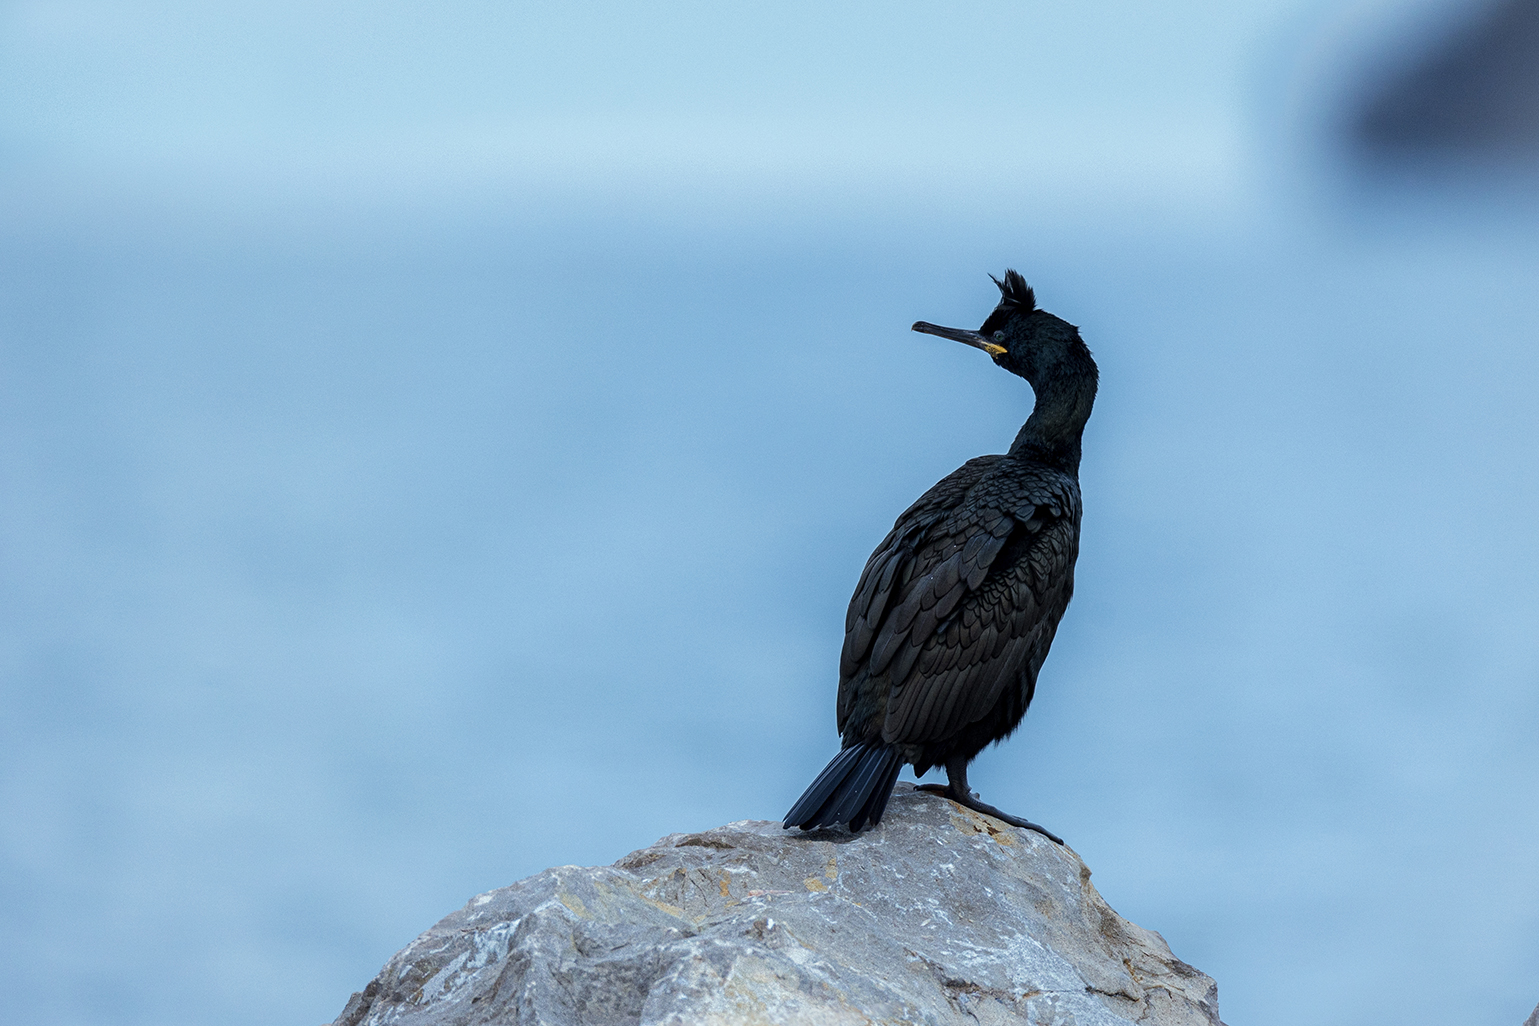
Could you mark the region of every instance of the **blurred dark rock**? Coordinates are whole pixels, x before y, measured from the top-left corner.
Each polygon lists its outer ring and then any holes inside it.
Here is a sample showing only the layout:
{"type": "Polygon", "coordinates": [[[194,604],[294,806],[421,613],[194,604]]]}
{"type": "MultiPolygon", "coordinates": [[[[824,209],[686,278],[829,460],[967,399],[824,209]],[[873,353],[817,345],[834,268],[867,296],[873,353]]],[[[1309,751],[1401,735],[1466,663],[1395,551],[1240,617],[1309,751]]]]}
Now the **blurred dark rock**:
{"type": "Polygon", "coordinates": [[[776,823],[744,821],[697,834],[672,835],[605,868],[559,867],[473,899],[394,956],[363,992],[354,994],[335,1026],[497,1023],[587,1024],[782,1023],[991,1023],[1176,1026],[1220,1026],[1215,981],[1175,958],[1162,938],[1119,917],[1090,884],[1090,872],[1070,849],[900,784],[881,827],[865,832],[785,832],[776,823]]]}
{"type": "Polygon", "coordinates": [[[1355,143],[1371,156],[1389,160],[1427,155],[1488,161],[1498,158],[1527,164],[1539,160],[1539,0],[1504,0],[1498,3],[1478,5],[1472,15],[1420,58],[1368,92],[1350,126],[1355,143]]]}

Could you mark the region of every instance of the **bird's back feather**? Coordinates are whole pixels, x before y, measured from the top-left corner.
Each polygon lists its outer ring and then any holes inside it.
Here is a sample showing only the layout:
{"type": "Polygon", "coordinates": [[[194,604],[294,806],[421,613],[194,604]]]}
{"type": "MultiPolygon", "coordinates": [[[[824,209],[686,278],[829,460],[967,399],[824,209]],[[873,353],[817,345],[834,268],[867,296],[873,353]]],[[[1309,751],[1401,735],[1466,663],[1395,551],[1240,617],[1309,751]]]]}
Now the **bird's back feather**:
{"type": "Polygon", "coordinates": [[[869,738],[907,745],[939,742],[990,714],[1007,687],[1032,679],[1070,596],[1079,522],[1079,490],[1072,475],[1005,455],[975,458],[931,489],[903,514],[869,561],[851,601],[841,662],[838,726],[848,741],[869,738]]]}

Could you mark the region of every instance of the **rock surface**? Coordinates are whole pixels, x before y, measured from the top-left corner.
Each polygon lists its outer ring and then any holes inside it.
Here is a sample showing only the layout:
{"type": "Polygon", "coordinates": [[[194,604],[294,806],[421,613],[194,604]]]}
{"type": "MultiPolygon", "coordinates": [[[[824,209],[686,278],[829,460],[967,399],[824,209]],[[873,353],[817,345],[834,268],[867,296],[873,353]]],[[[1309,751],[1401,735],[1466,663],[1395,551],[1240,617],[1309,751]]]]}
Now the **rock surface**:
{"type": "Polygon", "coordinates": [[[473,899],[393,957],[363,992],[354,995],[334,1026],[501,1023],[584,1024],[739,1024],[995,1023],[1040,1026],[1220,1026],[1215,981],[1175,958],[1161,936],[1120,918],[1089,884],[1090,872],[1071,850],[901,784],[880,827],[854,836],[843,831],[785,832],[776,823],[744,821],[698,834],[672,835],[605,868],[559,867],[473,899]]]}

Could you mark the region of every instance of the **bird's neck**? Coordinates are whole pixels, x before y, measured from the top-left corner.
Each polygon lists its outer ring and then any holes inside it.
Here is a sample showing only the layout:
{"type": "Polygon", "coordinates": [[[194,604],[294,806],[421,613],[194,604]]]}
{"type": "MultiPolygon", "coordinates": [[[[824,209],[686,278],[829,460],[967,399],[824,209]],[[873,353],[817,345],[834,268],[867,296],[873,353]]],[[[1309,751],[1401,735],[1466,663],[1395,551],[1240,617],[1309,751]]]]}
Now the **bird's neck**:
{"type": "Polygon", "coordinates": [[[1092,410],[1096,391],[1096,382],[1093,373],[1089,376],[1046,381],[1036,386],[1037,397],[1033,411],[1018,433],[1009,451],[1009,456],[1030,458],[1077,474],[1081,456],[1083,430],[1092,410]]]}

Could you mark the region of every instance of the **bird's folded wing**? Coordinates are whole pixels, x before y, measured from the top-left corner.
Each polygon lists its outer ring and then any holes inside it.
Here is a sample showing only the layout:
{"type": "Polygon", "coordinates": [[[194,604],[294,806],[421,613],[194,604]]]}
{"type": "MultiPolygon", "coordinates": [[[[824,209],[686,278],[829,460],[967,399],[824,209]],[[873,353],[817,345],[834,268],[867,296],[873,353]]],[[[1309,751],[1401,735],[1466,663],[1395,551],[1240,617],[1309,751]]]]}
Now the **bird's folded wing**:
{"type": "Polygon", "coordinates": [[[893,681],[903,681],[919,652],[912,643],[929,638],[969,591],[978,587],[986,577],[990,566],[1018,525],[1016,518],[1000,509],[985,509],[954,530],[941,533],[908,561],[901,574],[894,574],[900,588],[877,632],[867,654],[870,674],[888,674],[893,681]]]}
{"type": "Polygon", "coordinates": [[[942,631],[907,646],[914,654],[912,670],[889,693],[882,737],[888,742],[917,743],[941,740],[985,716],[994,708],[1006,688],[1018,679],[1024,665],[1036,649],[1039,632],[1050,628],[1028,589],[1015,589],[1012,603],[991,602],[988,596],[970,596],[957,617],[942,631]]]}
{"type": "Polygon", "coordinates": [[[916,576],[923,576],[950,552],[943,537],[939,547],[928,542],[937,527],[943,533],[957,515],[972,486],[1000,459],[996,455],[973,459],[935,485],[900,515],[891,531],[868,560],[847,611],[846,634],[841,656],[837,723],[842,733],[854,695],[852,683],[868,654],[894,597],[903,593],[916,576]]]}
{"type": "Polygon", "coordinates": [[[882,681],[890,724],[896,705],[915,702],[909,676],[927,677],[930,671],[915,671],[922,654],[956,636],[955,644],[971,650],[965,659],[958,654],[932,656],[933,672],[963,690],[967,698],[942,703],[945,723],[962,716],[1016,675],[1008,643],[1041,618],[1035,609],[1016,608],[1033,600],[1001,592],[1002,582],[989,583],[996,558],[1015,539],[1013,563],[1020,557],[1052,560],[1052,555],[1021,550],[1047,525],[1067,512],[1067,498],[1037,481],[990,478],[996,456],[973,460],[936,486],[905,512],[869,559],[850,603],[841,658],[838,721],[842,733],[857,695],[868,693],[873,682],[882,681]],[[976,601],[980,589],[992,596],[984,605],[976,601]],[[949,620],[968,623],[953,630],[949,620]]]}
{"type": "MultiPolygon", "coordinates": [[[[949,591],[930,606],[924,580],[905,595],[878,633],[869,662],[873,674],[885,668],[889,684],[882,737],[889,742],[918,743],[943,739],[989,714],[1007,687],[1017,682],[1028,661],[1046,652],[1041,643],[1045,631],[1049,640],[1072,588],[1073,528],[1059,514],[1063,509],[1023,506],[1006,518],[1014,527],[1005,544],[1009,554],[989,567],[977,584],[961,593],[949,591]],[[902,614],[917,595],[919,611],[905,632],[902,614]]],[[[975,534],[962,549],[977,543],[980,554],[1000,551],[991,541],[978,542],[975,534]]],[[[950,575],[932,571],[930,591],[950,580],[950,575]]]]}

